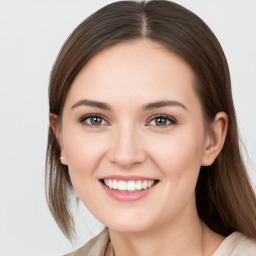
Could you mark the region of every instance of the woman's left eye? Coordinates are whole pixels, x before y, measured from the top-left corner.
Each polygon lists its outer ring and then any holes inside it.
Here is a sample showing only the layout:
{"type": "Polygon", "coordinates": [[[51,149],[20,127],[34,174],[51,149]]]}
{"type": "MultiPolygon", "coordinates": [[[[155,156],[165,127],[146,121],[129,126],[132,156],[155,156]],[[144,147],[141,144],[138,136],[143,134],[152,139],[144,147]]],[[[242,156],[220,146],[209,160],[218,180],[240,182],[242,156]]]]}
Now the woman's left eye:
{"type": "Polygon", "coordinates": [[[80,119],[80,122],[85,124],[86,125],[93,126],[97,126],[106,125],[107,123],[104,119],[104,118],[98,115],[87,115],[89,116],[85,116],[80,119]]]}
{"type": "Polygon", "coordinates": [[[159,116],[157,116],[150,120],[147,125],[151,126],[155,126],[164,127],[172,124],[176,124],[176,120],[173,118],[169,116],[161,115],[159,116]]]}

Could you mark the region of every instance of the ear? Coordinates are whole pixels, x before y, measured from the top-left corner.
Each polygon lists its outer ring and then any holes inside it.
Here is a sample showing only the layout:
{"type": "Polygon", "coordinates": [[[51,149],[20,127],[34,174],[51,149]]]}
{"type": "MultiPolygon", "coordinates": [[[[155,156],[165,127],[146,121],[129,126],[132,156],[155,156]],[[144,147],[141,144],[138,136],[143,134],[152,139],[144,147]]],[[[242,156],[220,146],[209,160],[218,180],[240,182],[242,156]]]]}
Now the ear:
{"type": "Polygon", "coordinates": [[[59,118],[58,115],[51,113],[49,115],[49,121],[52,129],[55,135],[58,142],[61,154],[60,155],[60,160],[62,164],[67,165],[67,162],[63,145],[63,143],[60,129],[58,119],[59,118]]]}
{"type": "Polygon", "coordinates": [[[222,149],[225,141],[227,132],[228,124],[228,117],[226,113],[224,112],[221,112],[217,113],[213,122],[210,126],[208,131],[206,140],[205,149],[203,153],[201,165],[204,166],[210,166],[214,161],[215,160],[222,149]]]}

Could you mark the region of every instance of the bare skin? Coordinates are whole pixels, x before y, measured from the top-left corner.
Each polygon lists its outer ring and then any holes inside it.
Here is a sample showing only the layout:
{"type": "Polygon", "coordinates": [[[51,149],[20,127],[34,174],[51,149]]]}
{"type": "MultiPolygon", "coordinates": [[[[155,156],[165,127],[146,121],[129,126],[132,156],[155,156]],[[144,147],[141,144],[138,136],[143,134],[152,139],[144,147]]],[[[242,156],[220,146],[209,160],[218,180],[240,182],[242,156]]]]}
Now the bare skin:
{"type": "Polygon", "coordinates": [[[143,237],[141,242],[136,235],[132,235],[133,239],[131,240],[124,236],[120,242],[120,235],[117,235],[118,241],[115,241],[115,234],[111,232],[111,243],[108,249],[106,256],[117,256],[121,255],[125,256],[132,255],[159,255],[163,256],[172,255],[182,256],[182,255],[211,256],[216,250],[225,238],[209,229],[202,221],[201,230],[196,230],[191,229],[191,232],[194,231],[194,238],[197,233],[197,235],[193,242],[189,240],[189,234],[182,236],[182,240],[181,244],[177,243],[176,239],[171,239],[170,234],[159,242],[157,239],[158,236],[163,237],[163,233],[155,234],[153,238],[143,237]],[[113,247],[113,241],[115,245],[113,247]],[[192,247],[197,244],[194,248],[192,247]],[[161,246],[158,244],[161,243],[161,246]],[[188,241],[185,240],[188,239],[188,241]]]}
{"type": "Polygon", "coordinates": [[[211,165],[223,146],[226,134],[228,119],[225,113],[219,112],[211,124],[206,125],[203,116],[203,112],[200,101],[194,89],[195,76],[191,68],[180,58],[160,45],[148,40],[140,40],[126,43],[121,43],[103,50],[91,59],[75,78],[64,105],[61,129],[57,125],[58,117],[50,114],[50,121],[61,146],[62,164],[68,165],[72,184],[79,198],[92,213],[97,218],[109,228],[111,241],[116,256],[191,255],[212,255],[224,238],[203,225],[197,213],[195,198],[195,187],[201,166],[211,165]],[[117,199],[122,190],[107,187],[105,181],[108,176],[131,180],[136,178],[154,181],[154,185],[145,197],[130,201],[117,199]]]}

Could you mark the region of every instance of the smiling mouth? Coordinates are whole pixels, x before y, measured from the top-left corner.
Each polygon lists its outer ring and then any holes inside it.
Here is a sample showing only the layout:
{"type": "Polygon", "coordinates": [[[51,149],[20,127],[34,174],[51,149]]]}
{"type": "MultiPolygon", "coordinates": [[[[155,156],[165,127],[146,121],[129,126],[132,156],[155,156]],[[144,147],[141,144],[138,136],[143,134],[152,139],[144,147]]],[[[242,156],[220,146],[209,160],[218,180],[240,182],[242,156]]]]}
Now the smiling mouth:
{"type": "Polygon", "coordinates": [[[135,192],[149,189],[150,188],[159,182],[159,180],[138,180],[134,181],[132,180],[126,181],[122,180],[110,179],[101,179],[100,181],[107,187],[110,189],[115,190],[122,192],[135,192]]]}

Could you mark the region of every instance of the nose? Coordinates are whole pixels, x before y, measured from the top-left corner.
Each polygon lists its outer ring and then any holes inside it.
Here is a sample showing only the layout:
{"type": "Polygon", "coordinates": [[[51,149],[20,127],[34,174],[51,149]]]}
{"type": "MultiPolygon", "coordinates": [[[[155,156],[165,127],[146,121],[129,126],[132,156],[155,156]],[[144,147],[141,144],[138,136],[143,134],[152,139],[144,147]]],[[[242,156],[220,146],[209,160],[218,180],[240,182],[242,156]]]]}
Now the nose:
{"type": "Polygon", "coordinates": [[[112,144],[110,148],[109,154],[109,158],[111,162],[120,166],[124,168],[130,168],[134,166],[142,163],[146,160],[147,154],[143,147],[143,143],[141,138],[142,134],[133,127],[123,124],[120,128],[115,130],[114,133],[112,144]]]}

